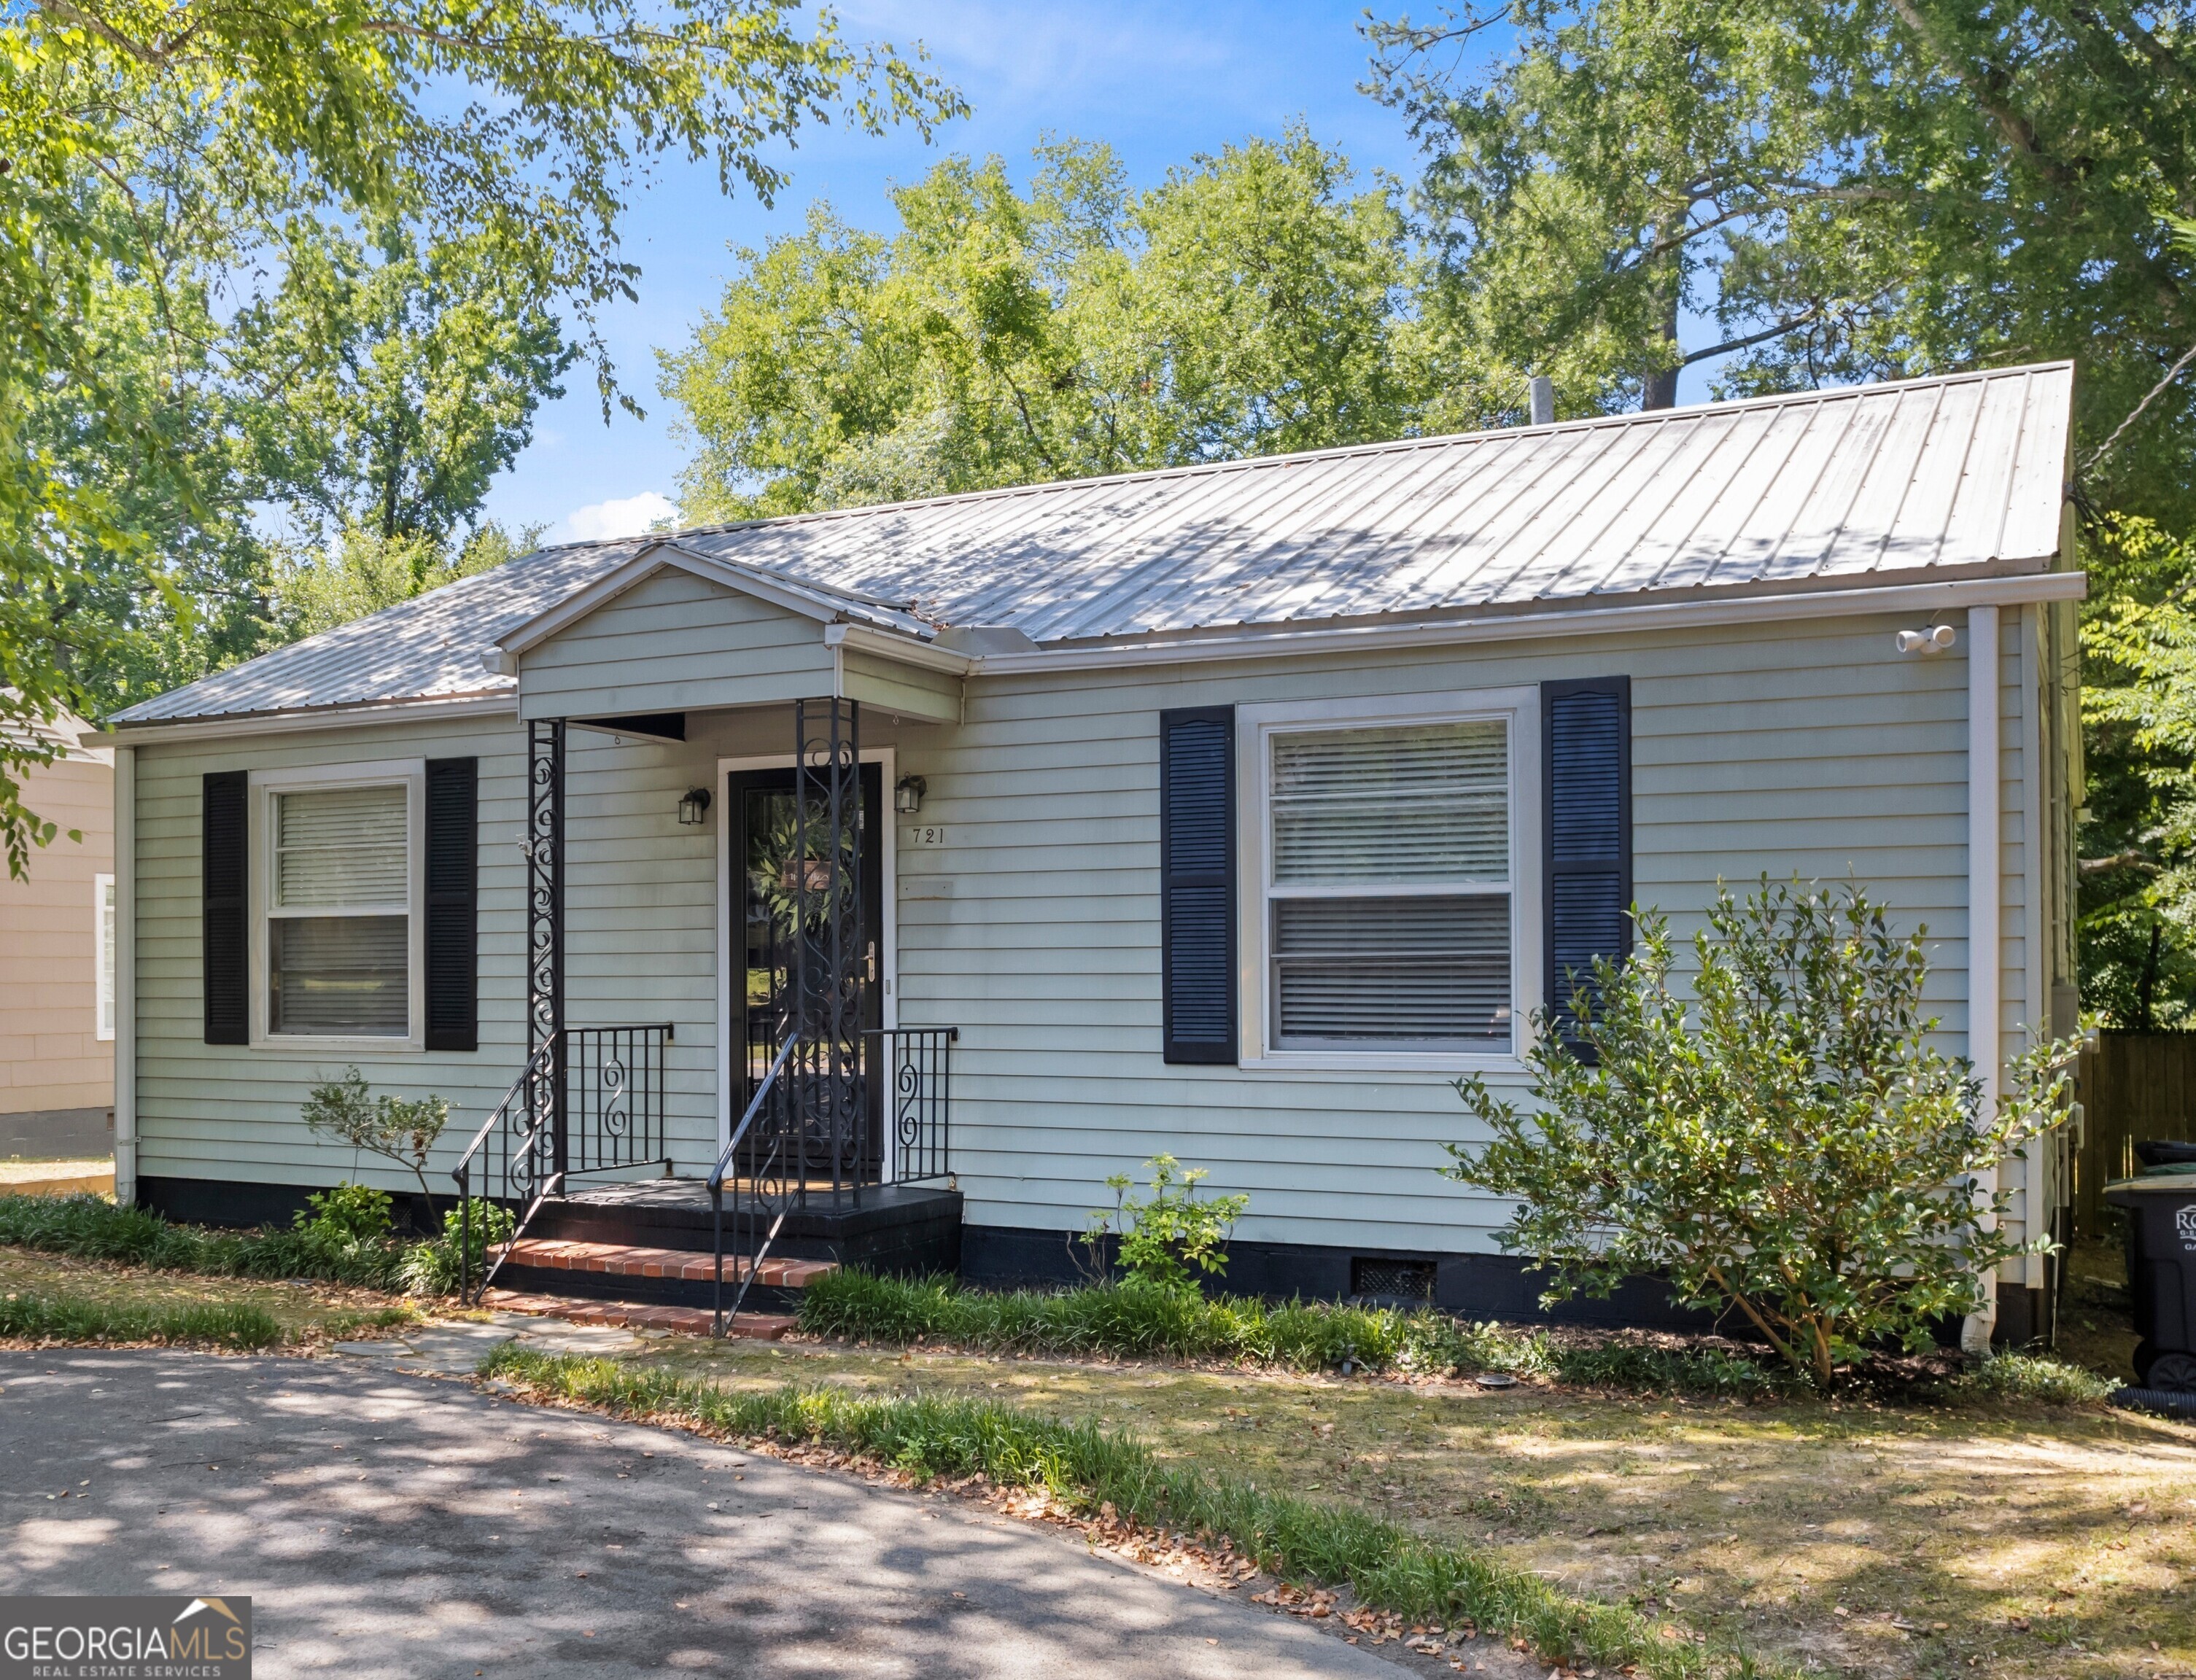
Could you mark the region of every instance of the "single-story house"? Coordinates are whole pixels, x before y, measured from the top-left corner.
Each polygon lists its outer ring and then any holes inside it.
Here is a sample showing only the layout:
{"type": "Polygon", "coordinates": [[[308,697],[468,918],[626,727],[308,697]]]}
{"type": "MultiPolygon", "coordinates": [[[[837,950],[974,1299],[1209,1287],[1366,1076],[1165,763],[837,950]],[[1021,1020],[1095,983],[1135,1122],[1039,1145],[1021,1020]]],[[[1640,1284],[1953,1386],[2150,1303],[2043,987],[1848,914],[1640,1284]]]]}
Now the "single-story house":
{"type": "MultiPolygon", "coordinates": [[[[347,1175],[402,1191],[409,1179],[309,1134],[298,1112],[311,1084],[355,1065],[376,1090],[453,1103],[437,1163],[528,1216],[509,1276],[555,1283],[557,1244],[702,1250],[714,1244],[702,1178],[723,1163],[735,1253],[858,1259],[997,1279],[1062,1277],[1105,1178],[1165,1151],[1249,1198],[1228,1281],[1248,1290],[1423,1296],[1472,1313],[1529,1314],[1537,1286],[1494,1242],[1507,1209],[1439,1175],[1445,1143],[1471,1137],[1452,1082],[1468,1071],[1517,1090],[1534,1013],[1597,954],[1621,955],[1634,903],[1692,927],[1723,880],[1851,877],[1929,934],[1941,1031],[1990,1082],[2031,1035],[2074,1025],[2072,840],[2079,774],[2069,452],[2072,369],[2059,363],[945,497],[547,548],[132,707],[115,720],[122,973],[118,1106],[124,1192],[181,1217],[257,1221],[347,1175]]],[[[2024,1229],[2053,1229],[2066,1201],[2064,1153],[2004,1166],[2024,1229]]],[[[2018,1338],[2043,1325],[2049,1273],[2038,1261],[2004,1270],[1999,1326],[2018,1338]]],[[[1608,1310],[1651,1315],[1661,1293],[1644,1289],[1608,1310]]]]}
{"type": "Polygon", "coordinates": [[[50,842],[30,849],[25,875],[17,879],[0,863],[0,1159],[84,1159],[107,1157],[113,1146],[114,939],[116,911],[112,818],[113,754],[87,722],[65,711],[45,721],[0,724],[19,742],[56,755],[17,770],[23,803],[37,820],[55,825],[50,842]]]}

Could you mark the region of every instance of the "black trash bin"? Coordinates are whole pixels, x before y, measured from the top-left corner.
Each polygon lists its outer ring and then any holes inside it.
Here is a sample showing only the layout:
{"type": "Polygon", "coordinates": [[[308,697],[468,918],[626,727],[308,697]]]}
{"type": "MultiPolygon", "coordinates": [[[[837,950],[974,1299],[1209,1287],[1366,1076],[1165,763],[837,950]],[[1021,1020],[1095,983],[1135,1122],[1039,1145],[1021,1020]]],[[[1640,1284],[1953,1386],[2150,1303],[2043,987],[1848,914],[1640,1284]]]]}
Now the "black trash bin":
{"type": "Polygon", "coordinates": [[[2135,1178],[2114,1181],[2105,1187],[2104,1201],[2128,1213],[2127,1263],[2139,1342],[2133,1359],[2141,1388],[2196,1393],[2196,1172],[2185,1166],[2164,1166],[2135,1178]]]}

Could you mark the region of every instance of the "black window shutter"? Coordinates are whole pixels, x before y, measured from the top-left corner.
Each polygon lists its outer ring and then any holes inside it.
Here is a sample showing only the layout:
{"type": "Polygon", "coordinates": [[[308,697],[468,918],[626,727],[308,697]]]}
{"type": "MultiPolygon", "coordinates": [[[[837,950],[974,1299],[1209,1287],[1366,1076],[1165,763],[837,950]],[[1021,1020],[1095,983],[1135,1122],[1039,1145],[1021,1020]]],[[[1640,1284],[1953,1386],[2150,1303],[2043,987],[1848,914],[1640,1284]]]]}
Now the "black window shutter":
{"type": "Polygon", "coordinates": [[[425,1049],[471,1052],[477,1049],[477,759],[428,759],[425,767],[425,1049]]]}
{"type": "Polygon", "coordinates": [[[1590,984],[1596,958],[1622,961],[1630,950],[1633,890],[1629,678],[1615,677],[1543,684],[1541,689],[1546,798],[1544,853],[1546,1006],[1561,1031],[1577,988],[1590,984]]]}
{"type": "Polygon", "coordinates": [[[1236,882],[1234,832],[1234,718],[1232,706],[1165,710],[1160,713],[1160,766],[1164,1059],[1170,1064],[1233,1064],[1237,1059],[1236,882]]]}
{"type": "Polygon", "coordinates": [[[248,860],[247,772],[236,771],[205,774],[202,785],[202,978],[205,1043],[242,1046],[249,1042],[249,985],[247,910],[248,860]]]}

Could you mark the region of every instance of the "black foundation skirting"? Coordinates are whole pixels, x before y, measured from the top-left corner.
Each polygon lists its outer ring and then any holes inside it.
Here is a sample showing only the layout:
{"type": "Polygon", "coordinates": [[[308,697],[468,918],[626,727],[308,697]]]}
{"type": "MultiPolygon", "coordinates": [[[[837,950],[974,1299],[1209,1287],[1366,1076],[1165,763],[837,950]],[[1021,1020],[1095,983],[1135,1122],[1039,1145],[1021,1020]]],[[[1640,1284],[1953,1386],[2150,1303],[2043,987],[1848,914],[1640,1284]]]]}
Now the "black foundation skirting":
{"type": "MultiPolygon", "coordinates": [[[[307,1198],[332,1186],[315,1185],[289,1185],[141,1175],[137,1190],[138,1204],[159,1213],[172,1221],[226,1228],[290,1226],[296,1214],[306,1209],[307,1198]]],[[[424,1216],[413,1222],[420,1198],[417,1192],[391,1193],[391,1218],[397,1232],[429,1230],[431,1220],[424,1216]]],[[[456,1205],[454,1187],[448,1197],[437,1197],[431,1226],[439,1233],[441,1213],[456,1205]]]]}
{"type": "MultiPolygon", "coordinates": [[[[1719,1325],[1710,1315],[1673,1305],[1666,1287],[1651,1279],[1633,1279],[1607,1298],[1574,1297],[1547,1309],[1539,1305],[1546,1275],[1529,1270],[1523,1258],[1504,1254],[1454,1254],[1237,1241],[1229,1244],[1230,1262],[1218,1286],[1230,1292],[1274,1298],[1344,1300],[1355,1293],[1353,1279],[1365,1261],[1420,1263],[1433,1267],[1432,1304],[1464,1318],[1510,1322],[1692,1332],[1718,1331],[1742,1340],[1756,1340],[1751,1328],[1735,1314],[1719,1325]]],[[[1084,1281],[1074,1262],[1083,1248],[1075,1233],[969,1226],[962,1230],[962,1277],[969,1284],[986,1287],[1053,1287],[1084,1281]]],[[[2053,1291],[2001,1284],[1995,1342],[2014,1348],[2046,1341],[2052,1328],[2053,1291]]],[[[1955,1319],[1938,1327],[1939,1342],[1956,1348],[1962,1325],[1955,1319]]]]}
{"type": "MultiPolygon", "coordinates": [[[[1719,1328],[1708,1315],[1673,1306],[1666,1288],[1650,1278],[1632,1280],[1606,1299],[1575,1297],[1544,1310],[1538,1301],[1546,1279],[1517,1256],[1238,1241],[1229,1244],[1230,1262],[1219,1287],[1267,1298],[1344,1299],[1356,1293],[1367,1262],[1431,1267],[1433,1304],[1464,1317],[1526,1323],[1697,1331],[1719,1328]]],[[[1082,1281],[1075,1264],[1077,1233],[962,1224],[933,1192],[918,1198],[903,1191],[887,1193],[842,1230],[807,1232],[777,1246],[789,1257],[829,1258],[901,1274],[951,1270],[956,1249],[960,1277],[979,1287],[1055,1287],[1082,1281]]],[[[178,1222],[232,1227],[288,1224],[317,1186],[149,1176],[139,1179],[138,1202],[178,1222]]],[[[2049,1336],[2054,1302],[2055,1263],[2049,1284],[2041,1290],[2001,1285],[1996,1341],[2002,1347],[2030,1345],[2049,1336]]],[[[700,1248],[699,1231],[644,1230],[621,1220],[620,1230],[585,1228],[581,1219],[557,1233],[700,1248]]],[[[640,1225],[676,1226],[689,1209],[656,1211],[640,1225]]],[[[418,1196],[394,1195],[394,1216],[402,1230],[418,1196]]],[[[1956,1345],[1960,1325],[1948,1320],[1939,1333],[1948,1345],[1956,1345]]],[[[1720,1329],[1744,1338],[1747,1325],[1726,1322],[1720,1329]]],[[[558,1274],[562,1293],[577,1274],[558,1274]]]]}
{"type": "MultiPolygon", "coordinates": [[[[1515,1256],[1498,1254],[1439,1254],[1419,1251],[1238,1241],[1228,1244],[1230,1261],[1218,1286],[1228,1291],[1270,1298],[1343,1299],[1355,1295],[1366,1262],[1431,1266],[1433,1305],[1471,1319],[1698,1331],[1716,1327],[1709,1315],[1672,1306],[1666,1289],[1650,1279],[1624,1284],[1608,1299],[1575,1298],[1546,1311],[1538,1304],[1546,1280],[1515,1256]]],[[[1052,1286],[1079,1281],[1074,1258],[1077,1233],[968,1225],[962,1232],[962,1276],[968,1283],[986,1286],[1052,1286]]]]}

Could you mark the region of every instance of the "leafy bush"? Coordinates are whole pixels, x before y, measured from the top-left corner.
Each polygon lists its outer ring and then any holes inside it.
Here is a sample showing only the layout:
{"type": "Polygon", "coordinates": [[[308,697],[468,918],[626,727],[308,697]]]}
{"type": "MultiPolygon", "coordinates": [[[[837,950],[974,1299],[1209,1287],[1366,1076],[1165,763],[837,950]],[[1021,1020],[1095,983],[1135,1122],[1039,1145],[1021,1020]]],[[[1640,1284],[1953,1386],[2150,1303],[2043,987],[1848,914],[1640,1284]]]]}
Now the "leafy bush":
{"type": "Polygon", "coordinates": [[[341,1080],[325,1081],[310,1089],[300,1111],[309,1129],[361,1151],[379,1155],[410,1170],[419,1184],[420,1204],[431,1216],[436,1203],[425,1174],[429,1155],[447,1125],[450,1109],[447,1100],[434,1094],[408,1100],[384,1094],[375,1099],[355,1065],[341,1080]]]}
{"type": "Polygon", "coordinates": [[[197,1303],[156,1307],[136,1307],[65,1295],[12,1294],[0,1296],[0,1337],[84,1342],[205,1343],[242,1349],[257,1349],[279,1345],[285,1338],[277,1321],[259,1308],[241,1304],[197,1303]]]}
{"type": "Polygon", "coordinates": [[[1519,1204],[1500,1241],[1554,1272],[1547,1302],[1576,1291],[1605,1296],[1627,1277],[1663,1273],[1679,1302],[1719,1313],[1737,1308],[1791,1365],[1826,1387],[1840,1365],[1875,1342],[1929,1346],[1936,1323],[1979,1309],[1983,1280],[2002,1259],[2048,1247],[2003,1234],[2012,1192],[1979,1193],[1982,1175],[2062,1122],[2068,1046],[2041,1046],[2018,1062],[1996,1114],[1982,1115],[1969,1071],[1929,1046],[1935,1023],[1921,1013],[1924,932],[1901,938],[1858,887],[1824,892],[1766,881],[1742,904],[1724,891],[1694,945],[1699,972],[1690,1007],[1672,986],[1672,944],[1661,917],[1638,913],[1639,950],[1622,969],[1600,962],[1561,1031],[1545,1016],[1531,1053],[1534,1111],[1523,1112],[1472,1077],[1457,1084],[1468,1109],[1494,1135],[1481,1151],[1453,1145],[1448,1175],[1519,1204]]]}
{"type": "Polygon", "coordinates": [[[2112,1394],[2117,1385],[2094,1372],[2057,1358],[2045,1355],[2007,1353],[1983,1360],[1951,1384],[1954,1394],[1966,1398],[2037,1401],[2068,1406],[2101,1403],[2112,1394]]]}
{"type": "Polygon", "coordinates": [[[386,1236],[390,1229],[392,1198],[386,1192],[361,1185],[345,1182],[307,1198],[308,1207],[294,1215],[294,1228],[309,1236],[336,1244],[369,1242],[386,1236]]]}
{"type": "MultiPolygon", "coordinates": [[[[460,1263],[465,1254],[466,1209],[463,1204],[445,1211],[442,1235],[435,1241],[415,1245],[407,1254],[401,1273],[405,1289],[416,1295],[443,1295],[457,1291],[465,1273],[460,1263]]],[[[470,1274],[477,1280],[484,1268],[488,1249],[507,1241],[516,1229],[516,1216],[499,1204],[477,1197],[471,1201],[471,1234],[470,1274]]]]}
{"type": "Polygon", "coordinates": [[[1130,1281],[1055,1292],[966,1290],[951,1277],[910,1281],[843,1269],[815,1280],[802,1291],[800,1325],[809,1333],[895,1345],[931,1338],[974,1348],[1078,1355],[1230,1359],[1309,1371],[1354,1365],[1419,1371],[1494,1369],[1534,1372],[1552,1368],[1544,1337],[1492,1325],[1468,1325],[1437,1311],[1298,1302],[1274,1306],[1252,1297],[1203,1296],[1194,1290],[1130,1281]]]}
{"type": "Polygon", "coordinates": [[[367,1242],[332,1241],[307,1230],[276,1228],[230,1233],[174,1224],[152,1210],[117,1205],[98,1196],[83,1195],[63,1198],[0,1196],[0,1241],[47,1251],[169,1270],[274,1279],[309,1279],[384,1290],[398,1288],[407,1250],[405,1244],[386,1238],[367,1242]]]}
{"type": "Polygon", "coordinates": [[[1739,1353],[1718,1348],[1659,1348],[1621,1342],[1563,1348],[1553,1360],[1553,1373],[1560,1382],[1573,1385],[1651,1393],[1668,1393],[1758,1399],[1809,1386],[1806,1377],[1787,1365],[1765,1364],[1739,1353]]]}
{"type": "Polygon", "coordinates": [[[1209,1174],[1205,1168],[1182,1169],[1175,1157],[1163,1152],[1145,1162],[1152,1175],[1147,1200],[1129,1195],[1131,1179],[1126,1173],[1110,1175],[1104,1182],[1116,1193],[1115,1209],[1092,1210],[1083,1243],[1100,1267],[1109,1243],[1116,1244],[1118,1261],[1131,1281],[1175,1291],[1196,1288],[1199,1273],[1213,1277],[1224,1271],[1228,1260],[1224,1244],[1250,1203],[1248,1194],[1239,1193],[1199,1201],[1196,1188],[1209,1174]]]}

